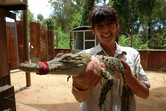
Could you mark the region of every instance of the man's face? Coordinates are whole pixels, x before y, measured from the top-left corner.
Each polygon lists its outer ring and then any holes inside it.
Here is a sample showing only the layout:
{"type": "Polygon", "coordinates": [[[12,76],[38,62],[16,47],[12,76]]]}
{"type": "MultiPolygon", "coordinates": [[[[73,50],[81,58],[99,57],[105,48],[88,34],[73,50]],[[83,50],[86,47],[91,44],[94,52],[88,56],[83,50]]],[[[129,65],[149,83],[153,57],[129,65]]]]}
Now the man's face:
{"type": "Polygon", "coordinates": [[[119,27],[119,24],[118,23],[105,20],[103,22],[96,24],[95,25],[93,32],[94,30],[94,32],[98,37],[99,42],[102,44],[107,44],[113,42],[115,42],[116,32],[119,27]]]}

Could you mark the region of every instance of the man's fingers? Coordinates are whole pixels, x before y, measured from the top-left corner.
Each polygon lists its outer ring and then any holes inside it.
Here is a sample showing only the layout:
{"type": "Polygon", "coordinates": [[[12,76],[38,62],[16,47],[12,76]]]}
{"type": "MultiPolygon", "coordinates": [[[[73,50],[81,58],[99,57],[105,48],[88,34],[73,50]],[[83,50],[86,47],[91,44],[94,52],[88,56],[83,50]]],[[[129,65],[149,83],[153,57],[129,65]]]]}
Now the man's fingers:
{"type": "Polygon", "coordinates": [[[105,63],[102,63],[100,64],[102,68],[106,69],[105,65],[103,64],[105,63]]]}
{"type": "Polygon", "coordinates": [[[125,69],[130,69],[130,67],[125,61],[121,59],[122,64],[124,65],[125,69]]]}

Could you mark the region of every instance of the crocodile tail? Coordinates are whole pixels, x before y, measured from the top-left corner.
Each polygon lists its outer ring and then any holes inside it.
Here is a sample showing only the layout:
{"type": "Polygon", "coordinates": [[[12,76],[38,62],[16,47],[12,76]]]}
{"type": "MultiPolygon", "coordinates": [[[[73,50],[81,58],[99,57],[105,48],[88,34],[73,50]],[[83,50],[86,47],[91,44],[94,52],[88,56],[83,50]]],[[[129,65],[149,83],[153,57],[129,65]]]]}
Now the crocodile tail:
{"type": "Polygon", "coordinates": [[[113,85],[113,78],[112,80],[108,80],[104,85],[101,91],[100,97],[99,100],[99,106],[101,110],[102,108],[102,104],[103,106],[105,99],[106,101],[106,96],[107,94],[111,89],[113,85]]]}
{"type": "Polygon", "coordinates": [[[121,107],[122,111],[129,111],[129,107],[133,94],[133,92],[131,90],[128,86],[124,85],[122,90],[121,103],[121,107]]]}

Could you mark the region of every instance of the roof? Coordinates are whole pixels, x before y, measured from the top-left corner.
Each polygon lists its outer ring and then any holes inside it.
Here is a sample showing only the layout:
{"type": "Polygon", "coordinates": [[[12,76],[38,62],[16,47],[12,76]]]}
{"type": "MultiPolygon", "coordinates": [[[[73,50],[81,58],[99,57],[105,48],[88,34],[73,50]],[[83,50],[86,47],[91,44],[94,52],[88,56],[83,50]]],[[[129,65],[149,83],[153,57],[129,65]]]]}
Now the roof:
{"type": "Polygon", "coordinates": [[[92,31],[90,26],[80,26],[78,27],[77,27],[71,30],[72,32],[83,31],[92,31]]]}
{"type": "Polygon", "coordinates": [[[0,8],[4,8],[8,10],[23,10],[27,9],[26,3],[22,2],[24,1],[16,0],[0,0],[0,8]]]}

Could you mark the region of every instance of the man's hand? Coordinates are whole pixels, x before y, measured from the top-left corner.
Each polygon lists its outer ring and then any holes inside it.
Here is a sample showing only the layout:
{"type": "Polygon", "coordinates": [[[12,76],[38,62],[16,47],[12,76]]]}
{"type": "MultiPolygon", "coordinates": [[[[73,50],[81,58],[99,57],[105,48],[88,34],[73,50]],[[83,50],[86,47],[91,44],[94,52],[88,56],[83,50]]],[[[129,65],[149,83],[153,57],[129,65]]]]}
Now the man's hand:
{"type": "Polygon", "coordinates": [[[101,73],[101,67],[104,67],[104,64],[100,63],[97,58],[96,58],[93,56],[91,56],[91,62],[88,63],[90,64],[88,64],[86,69],[84,73],[77,77],[74,77],[73,75],[73,86],[80,89],[88,89],[94,87],[100,82],[102,78],[101,73]]]}

